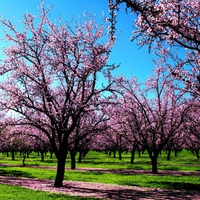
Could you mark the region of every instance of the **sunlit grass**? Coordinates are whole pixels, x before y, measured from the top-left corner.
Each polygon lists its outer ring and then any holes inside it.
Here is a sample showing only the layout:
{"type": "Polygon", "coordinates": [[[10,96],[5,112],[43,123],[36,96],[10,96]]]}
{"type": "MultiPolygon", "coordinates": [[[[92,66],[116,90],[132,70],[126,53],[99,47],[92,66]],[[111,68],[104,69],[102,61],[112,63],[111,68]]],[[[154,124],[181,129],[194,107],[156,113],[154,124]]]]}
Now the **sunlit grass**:
{"type": "MultiPolygon", "coordinates": [[[[26,165],[43,166],[56,166],[57,161],[55,156],[52,157],[54,158],[50,158],[50,154],[48,152],[45,156],[44,162],[41,161],[41,158],[37,153],[33,152],[28,156],[30,157],[26,157],[25,162],[26,165]]],[[[8,158],[6,154],[1,153],[0,156],[0,163],[13,164],[22,165],[22,157],[19,153],[15,154],[15,158],[16,159],[12,160],[11,155],[11,153],[10,153],[8,158]]]]}
{"type": "Polygon", "coordinates": [[[85,197],[75,197],[59,193],[55,193],[39,191],[31,190],[29,189],[16,186],[12,186],[4,185],[0,184],[0,195],[1,199],[8,200],[47,200],[86,200],[94,200],[93,198],[85,197]]]}
{"type": "MultiPolygon", "coordinates": [[[[162,175],[142,174],[136,174],[132,175],[116,173],[112,173],[94,172],[90,171],[82,172],[74,170],[67,170],[65,174],[65,180],[81,181],[90,182],[97,182],[102,183],[122,185],[137,186],[149,187],[156,188],[181,189],[200,189],[200,176],[187,176],[189,175],[179,176],[162,175]]],[[[0,175],[4,175],[24,177],[31,178],[47,179],[54,180],[56,171],[54,170],[43,169],[23,167],[0,167],[0,175]]]]}
{"type": "MultiPolygon", "coordinates": [[[[113,155],[109,156],[107,154],[98,152],[90,151],[87,156],[83,159],[82,163],[78,163],[75,165],[79,168],[96,168],[119,169],[132,169],[151,170],[151,163],[147,152],[143,153],[140,158],[136,153],[134,164],[130,164],[130,153],[123,153],[122,160],[117,159],[118,154],[116,154],[116,158],[113,158],[113,155]]],[[[179,153],[177,157],[175,156],[173,151],[169,162],[166,158],[167,156],[164,150],[158,160],[158,170],[165,170],[188,171],[200,171],[200,159],[198,159],[190,152],[184,150],[179,153]]],[[[45,161],[41,163],[41,158],[36,153],[32,152],[25,162],[27,166],[56,166],[57,161],[55,157],[51,158],[49,152],[45,157],[45,161]]],[[[11,156],[7,158],[5,154],[0,154],[0,163],[13,164],[22,165],[22,158],[19,153],[15,155],[15,159],[16,160],[12,161],[11,156]]],[[[67,162],[66,163],[66,167],[70,167],[70,159],[68,154],[67,162]]]]}
{"type": "MultiPolygon", "coordinates": [[[[127,154],[123,153],[122,161],[115,157],[102,153],[92,151],[84,158],[82,163],[77,163],[77,168],[96,168],[113,169],[112,173],[106,173],[102,171],[97,169],[96,171],[88,170],[83,172],[76,170],[69,170],[70,164],[70,160],[68,157],[66,164],[67,169],[65,175],[65,180],[81,181],[90,182],[95,182],[113,184],[135,186],[140,186],[156,188],[180,189],[184,189],[188,190],[192,189],[196,190],[200,190],[200,176],[195,176],[185,175],[177,176],[167,175],[167,171],[164,176],[162,173],[155,175],[149,173],[148,174],[146,170],[150,171],[151,169],[151,165],[150,160],[146,152],[139,157],[136,155],[134,164],[130,164],[130,153],[127,154]],[[140,170],[145,170],[146,172],[147,173],[139,174],[135,173],[131,174],[116,173],[115,170],[119,170],[121,169],[125,169],[140,170]]],[[[6,155],[0,154],[0,164],[13,164],[10,166],[0,166],[0,175],[6,175],[24,177],[32,178],[47,179],[54,180],[56,173],[55,168],[39,168],[39,166],[52,166],[56,167],[56,160],[55,155],[51,160],[47,154],[45,157],[45,162],[41,162],[37,154],[33,153],[26,160],[26,167],[21,167],[21,157],[17,154],[14,161],[11,160],[11,157],[6,157],[6,155]]],[[[190,152],[184,150],[176,157],[172,153],[171,161],[167,161],[166,157],[166,153],[163,151],[159,157],[158,164],[158,170],[165,170],[178,171],[180,172],[185,171],[196,172],[200,170],[199,160],[190,152]]]]}

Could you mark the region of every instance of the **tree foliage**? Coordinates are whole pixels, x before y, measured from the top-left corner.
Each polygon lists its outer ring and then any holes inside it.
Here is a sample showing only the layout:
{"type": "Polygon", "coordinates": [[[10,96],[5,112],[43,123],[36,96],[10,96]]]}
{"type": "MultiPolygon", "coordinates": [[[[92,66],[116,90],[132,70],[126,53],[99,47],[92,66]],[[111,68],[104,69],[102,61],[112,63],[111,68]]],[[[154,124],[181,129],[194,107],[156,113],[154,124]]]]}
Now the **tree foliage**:
{"type": "Polygon", "coordinates": [[[200,2],[195,0],[109,0],[109,7],[111,15],[111,19],[109,19],[111,23],[111,35],[115,34],[115,30],[117,19],[117,13],[120,9],[121,4],[125,3],[126,5],[127,13],[130,9],[131,14],[137,14],[134,23],[134,29],[132,33],[130,33],[132,41],[137,40],[139,46],[148,46],[149,51],[153,50],[160,58],[163,64],[167,66],[171,73],[171,75],[180,80],[186,85],[186,89],[198,95],[199,95],[200,85],[200,73],[199,75],[200,57],[200,2]]]}
{"type": "Polygon", "coordinates": [[[1,21],[5,28],[5,40],[9,42],[10,46],[4,50],[5,58],[1,64],[1,74],[6,78],[0,83],[1,95],[1,105],[2,109],[11,111],[15,117],[11,123],[21,125],[29,125],[36,128],[45,133],[58,160],[58,168],[55,182],[55,186],[61,186],[64,175],[65,163],[69,137],[76,128],[78,123],[84,116],[89,115],[98,110],[102,103],[101,98],[105,92],[111,91],[112,83],[110,80],[110,72],[117,67],[113,65],[107,65],[109,54],[113,45],[113,41],[106,40],[104,29],[104,25],[97,25],[90,15],[83,23],[77,22],[73,28],[66,23],[53,24],[48,16],[49,10],[42,6],[40,15],[36,18],[32,15],[28,14],[24,14],[24,28],[20,31],[13,25],[11,21],[5,19],[1,21]],[[101,86],[98,81],[100,75],[104,77],[105,83],[101,86]]]}

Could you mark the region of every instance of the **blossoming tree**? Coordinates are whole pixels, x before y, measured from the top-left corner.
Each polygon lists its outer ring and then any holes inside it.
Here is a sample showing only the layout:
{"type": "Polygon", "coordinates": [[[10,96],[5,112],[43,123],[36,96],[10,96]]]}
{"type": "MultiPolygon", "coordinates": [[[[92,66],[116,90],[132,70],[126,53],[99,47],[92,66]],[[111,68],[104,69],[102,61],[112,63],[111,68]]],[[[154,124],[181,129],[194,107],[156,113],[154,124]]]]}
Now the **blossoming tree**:
{"type": "Polygon", "coordinates": [[[173,83],[169,75],[167,75],[165,70],[158,66],[154,74],[147,80],[145,85],[139,84],[136,78],[132,78],[131,80],[123,79],[118,79],[116,83],[118,84],[121,90],[121,94],[123,94],[124,102],[123,110],[124,116],[125,127],[132,136],[139,146],[148,151],[149,156],[151,160],[152,166],[152,173],[158,173],[157,165],[157,161],[160,151],[164,149],[170,141],[174,137],[178,136],[183,130],[183,125],[189,108],[184,97],[184,93],[176,91],[173,85],[173,83]]]}
{"type": "Polygon", "coordinates": [[[57,171],[54,186],[61,187],[64,177],[66,157],[69,137],[76,127],[79,119],[93,112],[101,103],[101,98],[104,93],[110,91],[112,84],[109,80],[111,71],[116,68],[114,65],[107,65],[109,54],[114,41],[107,40],[104,31],[104,26],[98,25],[93,21],[92,16],[80,23],[76,23],[74,27],[70,27],[67,23],[61,22],[57,24],[52,23],[48,16],[49,11],[42,6],[38,21],[33,15],[28,14],[24,14],[24,28],[20,31],[8,20],[3,19],[1,22],[5,28],[5,40],[9,42],[9,47],[4,49],[5,58],[1,63],[1,73],[4,77],[0,84],[1,96],[1,107],[12,112],[16,119],[15,124],[29,125],[34,127],[45,133],[50,142],[52,150],[55,154],[57,158],[57,171]],[[101,85],[98,81],[100,74],[106,81],[101,85]]]}
{"type": "Polygon", "coordinates": [[[200,135],[199,133],[200,129],[200,125],[199,108],[199,103],[197,102],[192,102],[192,106],[193,105],[190,110],[190,115],[187,116],[187,120],[184,126],[184,147],[189,150],[195,154],[197,158],[200,158],[199,151],[200,153],[200,135]]]}
{"type": "Polygon", "coordinates": [[[196,95],[200,95],[200,76],[199,72],[200,60],[200,22],[199,24],[200,16],[200,1],[192,0],[109,0],[109,7],[111,15],[110,22],[111,20],[111,35],[115,34],[115,30],[117,19],[117,13],[120,9],[122,3],[126,4],[126,9],[132,13],[130,14],[135,14],[134,29],[131,35],[131,40],[137,40],[139,46],[148,46],[149,51],[153,50],[161,59],[171,72],[172,75],[183,82],[189,91],[196,95]]]}
{"type": "MultiPolygon", "coordinates": [[[[71,169],[75,169],[76,165],[75,156],[79,150],[80,156],[83,156],[85,152],[84,151],[85,149],[86,151],[91,142],[92,138],[96,137],[97,134],[102,134],[103,130],[104,132],[107,127],[106,126],[107,117],[105,117],[105,113],[102,113],[98,108],[98,112],[96,109],[93,113],[91,110],[90,115],[83,116],[77,123],[77,125],[72,134],[70,134],[69,139],[69,147],[68,149],[70,154],[71,160],[71,169]]],[[[81,161],[81,157],[79,157],[79,161],[81,161]]]]}

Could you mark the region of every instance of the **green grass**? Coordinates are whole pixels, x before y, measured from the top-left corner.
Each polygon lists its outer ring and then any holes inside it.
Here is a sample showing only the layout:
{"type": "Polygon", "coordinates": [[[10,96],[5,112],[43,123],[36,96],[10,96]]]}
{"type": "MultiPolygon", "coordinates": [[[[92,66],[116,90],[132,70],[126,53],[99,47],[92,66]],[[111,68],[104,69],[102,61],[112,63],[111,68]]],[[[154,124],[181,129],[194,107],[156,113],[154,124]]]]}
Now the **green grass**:
{"type": "MultiPolygon", "coordinates": [[[[74,170],[66,170],[65,176],[65,180],[83,181],[90,182],[94,182],[114,184],[123,185],[136,186],[140,186],[156,188],[179,189],[184,189],[188,190],[192,189],[196,190],[200,190],[200,177],[196,175],[196,176],[185,175],[179,176],[163,175],[159,174],[155,175],[149,173],[128,175],[129,174],[121,174],[113,172],[108,174],[101,171],[94,172],[90,171],[82,172],[74,170]]],[[[21,165],[21,158],[17,153],[16,160],[12,162],[11,158],[0,154],[0,164],[13,164],[13,166],[0,166],[0,175],[9,175],[14,176],[34,178],[45,179],[49,179],[54,180],[56,173],[56,171],[52,169],[46,169],[37,167],[40,166],[56,166],[56,158],[50,159],[48,154],[45,158],[45,162],[41,162],[39,157],[33,153],[26,160],[27,167],[14,166],[14,164],[21,165]]],[[[140,169],[145,170],[151,170],[151,165],[150,160],[146,152],[139,157],[136,154],[135,163],[133,164],[129,164],[130,160],[130,154],[123,154],[122,160],[115,158],[109,156],[103,153],[93,152],[92,151],[83,159],[83,163],[77,164],[77,167],[86,168],[95,168],[114,169],[118,170],[123,169],[131,169],[136,170],[140,169]]],[[[184,150],[176,157],[172,153],[171,161],[166,161],[166,155],[164,151],[162,153],[159,157],[158,164],[158,169],[160,170],[185,171],[195,172],[200,171],[200,164],[198,159],[188,151],[184,150]]],[[[66,167],[70,167],[70,161],[71,160],[67,159],[66,167]]]]}
{"type": "Polygon", "coordinates": [[[85,197],[79,197],[71,196],[59,193],[55,193],[39,191],[31,190],[29,189],[16,186],[12,186],[4,185],[0,184],[0,198],[6,200],[45,200],[84,200],[94,200],[93,198],[85,197]]]}
{"type": "MultiPolygon", "coordinates": [[[[156,188],[179,189],[193,189],[200,190],[200,176],[180,176],[176,177],[176,176],[165,175],[139,174],[133,175],[113,173],[94,172],[90,171],[85,172],[81,172],[74,170],[67,170],[65,174],[65,180],[81,181],[90,182],[97,182],[102,183],[122,185],[137,186],[149,187],[156,188]]],[[[52,170],[33,168],[21,167],[0,167],[0,175],[4,175],[24,177],[32,178],[47,179],[54,180],[56,171],[52,170]]]]}
{"type": "MultiPolygon", "coordinates": [[[[134,169],[151,170],[151,163],[149,157],[147,153],[141,154],[140,158],[136,153],[134,164],[130,164],[130,153],[127,154],[123,153],[121,161],[117,158],[113,158],[113,156],[109,156],[103,153],[95,152],[91,150],[85,158],[84,158],[82,163],[77,163],[77,167],[86,168],[95,168],[118,169],[134,169]]],[[[190,152],[183,150],[176,158],[172,152],[171,161],[166,161],[166,153],[163,151],[158,160],[158,170],[164,170],[187,171],[200,171],[200,159],[198,159],[190,152]]],[[[51,160],[49,153],[45,157],[45,162],[41,162],[41,158],[37,154],[33,152],[28,159],[27,157],[25,162],[27,166],[56,166],[57,161],[54,155],[51,160]]],[[[11,156],[7,158],[5,154],[0,154],[0,164],[2,163],[11,164],[22,165],[22,159],[18,153],[15,157],[14,161],[11,160],[11,156]]],[[[70,158],[67,158],[66,167],[70,167],[70,158]]]]}
{"type": "MultiPolygon", "coordinates": [[[[42,162],[40,156],[39,157],[36,153],[32,152],[29,156],[29,157],[25,159],[25,164],[29,166],[29,165],[40,166],[56,166],[57,161],[54,155],[53,158],[50,158],[50,154],[48,152],[46,156],[45,154],[45,160],[46,161],[42,162]]],[[[11,159],[11,155],[10,153],[8,158],[7,155],[1,153],[0,156],[0,163],[11,164],[22,165],[22,159],[23,159],[18,152],[16,155],[15,156],[15,160],[13,160],[11,159]]]]}

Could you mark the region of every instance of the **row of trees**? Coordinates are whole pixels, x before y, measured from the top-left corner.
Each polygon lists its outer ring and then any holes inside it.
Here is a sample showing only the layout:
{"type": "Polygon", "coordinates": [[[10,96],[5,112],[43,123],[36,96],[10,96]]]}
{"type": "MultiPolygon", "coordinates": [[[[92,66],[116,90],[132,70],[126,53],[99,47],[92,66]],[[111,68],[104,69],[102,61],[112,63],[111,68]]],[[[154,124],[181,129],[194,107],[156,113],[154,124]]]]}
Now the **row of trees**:
{"type": "Polygon", "coordinates": [[[157,68],[154,75],[147,80],[145,84],[138,84],[136,77],[129,80],[121,78],[117,80],[117,86],[121,95],[116,95],[116,104],[108,106],[110,120],[108,122],[108,128],[105,133],[99,136],[102,149],[115,151],[119,151],[119,157],[121,152],[128,149],[132,154],[131,162],[133,164],[135,152],[140,151],[147,150],[152,164],[152,173],[158,173],[157,164],[157,159],[160,152],[164,149],[168,151],[168,159],[170,159],[170,152],[173,150],[180,150],[184,148],[194,151],[198,157],[200,146],[200,137],[198,129],[199,127],[199,107],[198,102],[196,102],[192,99],[188,98],[186,93],[176,89],[176,83],[172,81],[171,76],[167,75],[165,70],[162,68],[157,68]]]}
{"type": "MultiPolygon", "coordinates": [[[[157,159],[160,152],[164,149],[168,150],[168,159],[170,159],[170,154],[171,150],[178,150],[185,148],[194,151],[199,158],[200,140],[199,134],[200,122],[198,114],[200,109],[198,104],[181,91],[176,89],[176,85],[164,69],[158,67],[154,72],[155,74],[147,80],[145,84],[138,84],[136,77],[129,80],[122,77],[115,79],[115,85],[118,89],[117,95],[112,97],[112,104],[105,104],[100,113],[95,112],[91,115],[87,115],[79,120],[77,126],[69,136],[67,150],[70,154],[71,160],[71,168],[75,170],[75,157],[78,151],[80,153],[79,162],[81,162],[81,158],[89,149],[118,151],[120,159],[122,151],[127,150],[132,153],[131,164],[134,160],[134,155],[136,151],[147,150],[152,162],[152,172],[157,174],[157,159]]],[[[32,150],[40,152],[43,158],[44,153],[49,150],[53,152],[48,139],[45,134],[38,129],[31,126],[20,125],[12,127],[8,127],[1,133],[1,150],[14,152],[18,151],[23,152],[27,152],[32,150]]]]}
{"type": "MultiPolygon", "coordinates": [[[[170,154],[172,150],[178,151],[184,148],[194,152],[199,159],[200,142],[199,131],[200,126],[199,111],[200,108],[196,101],[186,96],[188,95],[176,89],[176,84],[166,72],[163,68],[157,68],[152,76],[147,80],[145,84],[138,83],[136,77],[129,80],[122,77],[115,79],[115,85],[118,89],[117,95],[112,97],[112,104],[106,104],[102,109],[101,116],[94,112],[92,115],[87,115],[81,119],[74,130],[70,135],[68,140],[67,153],[69,153],[71,158],[71,168],[75,169],[76,160],[74,159],[79,151],[79,163],[81,159],[90,149],[105,151],[112,151],[114,154],[119,153],[119,159],[121,159],[121,155],[123,151],[130,151],[132,155],[130,163],[133,163],[136,151],[142,151],[147,150],[152,163],[152,173],[158,173],[157,164],[157,160],[159,155],[162,150],[167,150],[168,154],[167,160],[170,160],[170,154]]],[[[45,134],[36,128],[29,126],[22,125],[7,127],[1,134],[1,151],[10,151],[14,157],[14,152],[23,152],[25,157],[27,152],[34,151],[40,152],[43,161],[44,155],[47,151],[53,152],[49,141],[45,134]]]]}
{"type": "Polygon", "coordinates": [[[11,45],[4,49],[5,59],[1,61],[0,72],[2,76],[0,84],[0,106],[3,116],[1,122],[1,134],[9,138],[20,134],[24,145],[28,138],[36,138],[38,143],[46,141],[57,158],[57,171],[54,186],[58,187],[62,186],[65,169],[66,155],[70,152],[72,162],[80,146],[91,142],[94,149],[106,144],[104,136],[119,134],[120,153],[123,140],[128,141],[133,153],[135,148],[147,149],[152,162],[152,172],[157,173],[157,160],[158,154],[161,150],[181,141],[182,134],[191,136],[194,131],[198,140],[198,108],[198,100],[199,96],[198,84],[199,54],[199,2],[192,0],[168,1],[177,5],[169,6],[166,1],[142,0],[126,1],[108,1],[111,13],[111,36],[115,27],[116,19],[115,11],[121,3],[126,2],[127,7],[137,13],[136,32],[133,32],[133,39],[140,38],[140,45],[147,45],[151,48],[154,43],[155,53],[162,58],[156,62],[157,67],[153,76],[144,85],[140,85],[135,78],[128,80],[123,77],[112,77],[112,71],[118,66],[106,64],[114,42],[112,37],[108,36],[103,25],[97,25],[90,16],[81,23],[77,23],[74,27],[70,27],[67,23],[53,24],[48,17],[49,10],[45,10],[42,3],[39,21],[32,15],[24,13],[24,30],[18,30],[9,20],[1,19],[1,23],[5,28],[5,39],[11,45]],[[184,52],[187,60],[180,59],[176,53],[176,47],[188,47],[184,52]],[[181,90],[177,90],[177,85],[173,77],[181,79],[186,86],[181,90]],[[187,73],[184,67],[186,65],[192,67],[191,73],[187,73]],[[189,99],[189,93],[185,93],[187,88],[194,95],[189,99]],[[195,125],[191,123],[188,116],[192,116],[195,125]],[[175,62],[175,67],[171,65],[171,61],[175,62]],[[170,75],[165,69],[169,69],[170,75]]]}
{"type": "MultiPolygon", "coordinates": [[[[17,130],[12,129],[16,127],[12,127],[11,126],[9,130],[8,127],[5,130],[0,133],[0,151],[7,154],[8,157],[10,152],[12,156],[12,160],[15,160],[15,155],[19,152],[23,159],[23,166],[25,166],[25,159],[30,156],[28,155],[32,152],[37,152],[41,157],[41,161],[44,162],[44,157],[47,152],[50,152],[50,157],[52,158],[54,152],[52,150],[51,145],[46,135],[37,129],[35,129],[32,127],[27,128],[23,131],[24,127],[18,127],[17,130]]],[[[75,156],[78,151],[79,153],[79,158],[78,162],[81,162],[82,158],[83,157],[87,154],[89,150],[89,146],[91,142],[90,137],[92,137],[87,135],[87,137],[84,137],[82,140],[77,138],[75,142],[73,139],[70,139],[70,144],[68,148],[68,151],[71,156],[71,168],[75,170],[75,156]],[[76,146],[73,145],[76,144],[76,146]]],[[[79,134],[78,138],[81,138],[80,132],[79,134]]]]}

